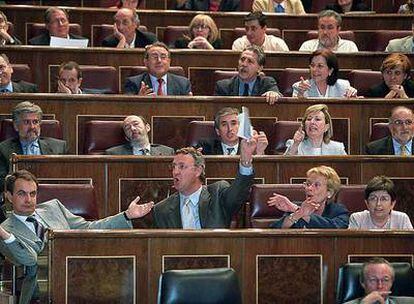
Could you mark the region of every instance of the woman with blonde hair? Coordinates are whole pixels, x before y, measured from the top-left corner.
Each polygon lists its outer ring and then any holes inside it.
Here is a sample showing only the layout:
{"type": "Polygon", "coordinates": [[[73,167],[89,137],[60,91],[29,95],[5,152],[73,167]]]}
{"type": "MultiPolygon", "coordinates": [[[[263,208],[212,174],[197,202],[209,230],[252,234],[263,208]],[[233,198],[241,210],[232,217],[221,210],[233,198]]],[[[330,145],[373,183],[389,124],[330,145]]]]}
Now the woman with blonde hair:
{"type": "Polygon", "coordinates": [[[202,14],[197,14],[192,20],[188,28],[188,34],[184,35],[180,38],[175,41],[175,48],[207,49],[218,49],[222,48],[222,42],[219,36],[219,32],[217,27],[214,21],[210,16],[202,14]]]}
{"type": "Polygon", "coordinates": [[[270,225],[271,228],[281,228],[285,229],[290,228],[338,228],[343,229],[348,227],[349,219],[349,212],[345,206],[334,201],[334,197],[339,190],[341,185],[339,176],[333,168],[326,166],[318,166],[307,171],[307,180],[303,183],[306,197],[302,203],[293,203],[286,196],[275,194],[266,202],[270,207],[274,207],[286,213],[283,216],[270,225]]]}
{"type": "Polygon", "coordinates": [[[318,104],[310,106],[306,109],[300,127],[295,133],[293,139],[289,139],[286,143],[287,148],[284,155],[346,155],[345,149],[343,143],[331,140],[333,133],[332,120],[330,114],[329,114],[327,105],[323,104],[318,104]]]}

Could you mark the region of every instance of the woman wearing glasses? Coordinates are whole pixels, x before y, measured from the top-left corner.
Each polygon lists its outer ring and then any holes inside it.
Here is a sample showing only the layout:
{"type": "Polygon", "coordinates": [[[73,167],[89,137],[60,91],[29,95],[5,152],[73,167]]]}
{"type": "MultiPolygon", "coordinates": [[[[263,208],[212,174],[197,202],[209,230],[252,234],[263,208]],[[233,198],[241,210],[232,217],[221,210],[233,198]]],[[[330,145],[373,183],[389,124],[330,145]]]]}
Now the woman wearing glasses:
{"type": "Polygon", "coordinates": [[[383,82],[380,84],[371,88],[368,93],[367,97],[378,98],[386,98],[390,99],[395,98],[414,98],[414,84],[410,77],[411,67],[411,63],[409,59],[406,55],[399,53],[393,53],[386,57],[383,62],[380,69],[383,77],[383,82]]]}
{"type": "Polygon", "coordinates": [[[282,195],[276,194],[269,198],[267,204],[280,210],[285,212],[284,216],[270,225],[270,228],[347,228],[349,220],[349,213],[345,206],[339,203],[332,201],[340,187],[340,178],[333,168],[326,166],[318,166],[307,171],[307,179],[304,184],[304,188],[306,197],[302,203],[297,204],[292,202],[286,197],[282,195]]]}
{"type": "Polygon", "coordinates": [[[188,34],[184,35],[180,38],[175,41],[175,48],[207,49],[218,49],[222,48],[222,42],[219,36],[219,32],[217,27],[214,21],[209,15],[199,14],[194,17],[190,23],[188,30],[188,34]]]}
{"type": "Polygon", "coordinates": [[[304,114],[301,125],[294,135],[293,139],[289,139],[286,143],[287,148],[284,155],[346,155],[345,149],[343,143],[331,140],[333,134],[333,130],[331,117],[328,111],[328,107],[324,104],[316,104],[307,108],[304,114]]]}
{"type": "Polygon", "coordinates": [[[388,178],[384,176],[376,176],[368,182],[365,191],[365,203],[368,210],[358,212],[351,214],[349,226],[350,229],[414,229],[407,214],[403,212],[393,210],[396,203],[396,194],[394,188],[394,183],[388,178]]]}
{"type": "Polygon", "coordinates": [[[299,81],[292,85],[293,92],[292,97],[313,97],[320,98],[345,97],[350,98],[357,97],[357,90],[351,86],[348,80],[338,79],[338,74],[339,68],[336,55],[328,49],[323,49],[313,52],[310,58],[310,73],[311,79],[306,79],[302,76],[299,81]]]}

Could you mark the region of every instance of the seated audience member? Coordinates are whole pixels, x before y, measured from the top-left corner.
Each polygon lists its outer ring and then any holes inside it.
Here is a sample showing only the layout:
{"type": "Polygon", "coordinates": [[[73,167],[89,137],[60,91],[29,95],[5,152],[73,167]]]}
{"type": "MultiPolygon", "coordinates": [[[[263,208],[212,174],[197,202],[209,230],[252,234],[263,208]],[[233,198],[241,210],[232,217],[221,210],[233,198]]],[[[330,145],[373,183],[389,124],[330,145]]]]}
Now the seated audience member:
{"type": "Polygon", "coordinates": [[[119,0],[118,4],[117,4],[116,8],[127,8],[135,10],[138,9],[139,5],[141,4],[142,0],[119,0]]]}
{"type": "Polygon", "coordinates": [[[254,0],[252,7],[253,12],[259,11],[260,12],[271,12],[291,14],[306,14],[302,2],[299,0],[254,0]]]}
{"type": "Polygon", "coordinates": [[[393,39],[390,40],[386,47],[385,52],[390,52],[395,53],[393,52],[400,53],[413,53],[414,47],[414,43],[413,39],[414,33],[414,18],[412,21],[412,31],[413,31],[412,35],[401,38],[393,39]]]}
{"type": "Polygon", "coordinates": [[[406,55],[398,53],[394,53],[387,56],[382,63],[380,70],[384,81],[380,84],[371,88],[370,89],[367,97],[378,98],[386,98],[390,99],[395,98],[414,98],[414,83],[410,76],[411,70],[411,63],[409,59],[406,55]]]}
{"type": "Polygon", "coordinates": [[[190,23],[189,28],[189,35],[185,35],[175,41],[175,48],[205,49],[218,49],[222,48],[222,41],[219,36],[219,32],[217,27],[214,21],[209,15],[199,14],[194,17],[190,23]]]}
{"type": "Polygon", "coordinates": [[[125,93],[130,95],[137,94],[142,96],[155,95],[161,96],[170,95],[192,95],[190,82],[187,78],[167,72],[169,71],[171,60],[171,54],[169,49],[163,42],[154,42],[156,43],[146,46],[144,56],[144,64],[148,71],[138,75],[127,78],[125,85],[125,93]]]}
{"type": "Polygon", "coordinates": [[[336,11],[337,13],[342,14],[354,11],[370,11],[371,9],[365,4],[363,0],[336,0],[336,4],[327,4],[325,8],[325,9],[330,10],[336,11]]]}
{"type": "Polygon", "coordinates": [[[253,13],[249,13],[244,19],[244,26],[247,34],[237,39],[233,42],[232,49],[234,51],[243,51],[247,47],[253,45],[260,47],[265,51],[290,51],[284,40],[280,38],[273,35],[267,35],[266,33],[267,25],[266,21],[266,17],[263,13],[259,12],[255,12],[253,13]]]}
{"type": "Polygon", "coordinates": [[[12,153],[27,155],[50,155],[67,154],[67,146],[65,141],[53,138],[45,137],[40,137],[41,127],[40,125],[43,113],[40,107],[28,101],[24,101],[15,106],[12,111],[12,117],[15,130],[18,132],[18,137],[6,139],[0,143],[0,189],[3,189],[3,180],[9,171],[9,163],[12,153]]]}
{"type": "Polygon", "coordinates": [[[412,155],[414,150],[413,142],[414,130],[414,118],[413,111],[407,107],[399,106],[392,109],[388,127],[390,131],[391,135],[372,142],[368,143],[365,150],[367,155],[394,155],[403,156],[412,155]]]}
{"type": "Polygon", "coordinates": [[[0,12],[0,46],[7,45],[20,45],[22,44],[20,40],[16,37],[14,35],[10,35],[8,32],[9,28],[7,16],[1,11],[0,12]]]}
{"type": "Polygon", "coordinates": [[[240,162],[237,176],[231,185],[225,181],[219,181],[205,186],[205,161],[201,152],[194,148],[185,148],[177,150],[172,165],[173,187],[178,191],[157,204],[153,211],[154,226],[157,228],[176,228],[193,229],[216,228],[229,228],[231,223],[232,216],[236,214],[247,200],[252,183],[254,178],[252,165],[253,153],[256,149],[256,140],[253,138],[248,141],[243,139],[240,144],[241,145],[240,162]]]}
{"type": "MultiPolygon", "coordinates": [[[[238,155],[240,152],[240,140],[237,135],[239,128],[239,120],[238,118],[239,112],[237,108],[224,107],[215,114],[214,123],[215,130],[220,139],[221,140],[201,141],[198,143],[198,147],[201,147],[203,155],[238,155]]],[[[258,133],[254,130],[254,136],[257,143],[257,147],[253,154],[260,155],[264,155],[266,147],[268,146],[268,140],[266,135],[263,131],[258,133]]]]}
{"type": "Polygon", "coordinates": [[[21,80],[17,82],[12,81],[13,69],[10,62],[8,58],[5,54],[0,54],[0,94],[3,93],[37,93],[38,89],[36,85],[25,81],[21,80]]]}
{"type": "Polygon", "coordinates": [[[398,13],[401,14],[413,14],[414,12],[414,0],[407,0],[405,4],[400,5],[399,10],[398,8],[398,13]]]}
{"type": "Polygon", "coordinates": [[[56,7],[49,7],[45,12],[44,18],[47,32],[38,36],[34,37],[28,41],[28,45],[50,45],[51,36],[62,38],[73,39],[87,39],[87,38],[69,33],[69,15],[64,9],[56,7]]]}
{"type": "Polygon", "coordinates": [[[0,227],[0,252],[6,256],[12,263],[18,266],[25,266],[26,270],[21,292],[19,303],[29,303],[35,292],[37,284],[38,255],[44,250],[47,239],[46,229],[132,229],[131,220],[145,216],[151,209],[153,205],[152,202],[138,206],[139,197],[132,201],[126,211],[97,221],[87,221],[81,217],[73,214],[56,198],[38,205],[36,197],[37,196],[38,182],[36,177],[26,170],[19,170],[8,176],[5,181],[6,189],[6,197],[12,203],[13,211],[9,218],[4,221],[0,227]]]}
{"type": "Polygon", "coordinates": [[[347,228],[349,220],[349,213],[345,206],[339,203],[334,202],[333,199],[340,188],[340,178],[333,168],[326,166],[318,166],[306,171],[307,179],[304,183],[306,198],[304,202],[296,204],[292,202],[286,197],[282,195],[276,194],[269,198],[267,204],[285,212],[284,216],[270,225],[271,228],[327,228],[347,228]]]}
{"type": "Polygon", "coordinates": [[[149,124],[144,117],[140,116],[131,115],[126,117],[123,122],[123,129],[125,134],[125,138],[129,141],[127,143],[110,148],[105,151],[105,154],[112,155],[174,155],[174,149],[163,145],[154,144],[150,144],[149,139],[148,133],[151,129],[149,124]]]}
{"type": "Polygon", "coordinates": [[[354,42],[350,40],[342,39],[339,35],[340,29],[341,31],[342,18],[337,12],[330,10],[323,10],[318,15],[318,38],[305,41],[300,47],[299,51],[306,51],[310,52],[321,49],[328,49],[334,52],[358,52],[358,48],[354,42]]]}
{"type": "Polygon", "coordinates": [[[345,148],[343,143],[331,140],[333,133],[333,129],[331,117],[328,111],[328,107],[324,104],[317,104],[309,107],[306,110],[303,117],[300,128],[295,133],[293,139],[289,139],[286,143],[287,148],[284,155],[346,155],[345,148]]]}
{"type": "Polygon", "coordinates": [[[177,9],[181,10],[204,11],[240,11],[240,0],[187,0],[185,1],[177,1],[177,9]]]}
{"type": "Polygon", "coordinates": [[[262,72],[265,62],[265,54],[261,48],[256,46],[248,46],[240,55],[238,66],[238,75],[231,78],[217,81],[215,88],[214,95],[223,96],[266,96],[266,101],[272,104],[281,96],[275,80],[273,77],[265,76],[262,72]]]}
{"type": "Polygon", "coordinates": [[[343,304],[410,304],[414,303],[414,298],[410,297],[391,296],[392,291],[391,290],[395,277],[395,273],[392,265],[386,260],[382,258],[373,258],[363,264],[360,276],[360,283],[365,292],[365,296],[345,303],[343,304]]]}
{"type": "Polygon", "coordinates": [[[320,98],[345,97],[350,98],[357,97],[357,90],[351,86],[348,80],[338,79],[339,66],[337,58],[335,54],[329,50],[324,49],[313,52],[310,58],[310,71],[311,79],[309,80],[301,77],[301,80],[292,85],[293,92],[291,97],[304,97],[313,98],[315,97],[320,98]]]}
{"type": "Polygon", "coordinates": [[[349,229],[414,229],[407,214],[403,212],[393,210],[396,203],[396,194],[394,188],[394,183],[388,178],[384,176],[376,176],[368,182],[365,191],[365,203],[368,210],[354,213],[350,215],[349,229]]]}
{"type": "Polygon", "coordinates": [[[122,8],[117,11],[114,17],[115,23],[113,27],[115,33],[105,38],[102,42],[102,46],[105,47],[128,48],[142,48],[157,41],[156,37],[153,33],[147,32],[143,32],[138,29],[140,24],[140,20],[136,11],[129,8],[122,8]]]}

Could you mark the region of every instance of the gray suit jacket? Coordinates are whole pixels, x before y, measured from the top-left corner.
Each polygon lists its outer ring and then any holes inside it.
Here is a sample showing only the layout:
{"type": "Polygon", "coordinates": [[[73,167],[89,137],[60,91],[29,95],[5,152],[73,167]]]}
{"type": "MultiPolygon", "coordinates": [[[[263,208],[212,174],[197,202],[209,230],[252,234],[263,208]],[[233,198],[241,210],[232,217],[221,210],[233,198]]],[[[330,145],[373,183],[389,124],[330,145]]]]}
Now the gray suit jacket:
{"type": "MultiPolygon", "coordinates": [[[[414,302],[414,298],[412,297],[398,297],[390,296],[389,299],[389,303],[392,304],[413,304],[414,302]]],[[[344,304],[357,304],[361,303],[362,298],[359,298],[357,299],[343,303],[344,304]]]]}
{"type": "MultiPolygon", "coordinates": [[[[167,95],[188,95],[191,91],[191,87],[190,82],[187,78],[177,75],[171,73],[167,73],[167,95]]],[[[126,81],[124,90],[126,94],[131,95],[138,94],[141,86],[142,81],[152,89],[152,85],[151,80],[149,74],[146,72],[135,76],[129,77],[126,81]]]]}
{"type": "MultiPolygon", "coordinates": [[[[236,213],[247,200],[250,188],[253,182],[253,175],[246,176],[238,174],[236,178],[231,185],[225,181],[219,181],[207,186],[203,186],[199,201],[199,211],[201,228],[230,228],[232,215],[236,213]]],[[[177,192],[155,205],[153,210],[154,228],[173,228],[178,229],[182,228],[182,224],[180,210],[180,201],[179,195],[177,192]]]]}
{"type": "Polygon", "coordinates": [[[390,40],[385,50],[385,52],[397,52],[410,53],[412,52],[413,44],[413,36],[409,36],[402,38],[398,39],[394,39],[390,40]]]}
{"type": "MultiPolygon", "coordinates": [[[[0,189],[3,189],[4,178],[9,172],[9,161],[13,152],[19,155],[23,154],[22,148],[20,142],[18,138],[9,138],[0,143],[0,189]]],[[[66,141],[61,140],[53,138],[46,137],[39,139],[39,144],[42,155],[54,155],[67,154],[67,148],[66,141]]]]}
{"type": "MultiPolygon", "coordinates": [[[[129,142],[124,144],[116,146],[110,148],[105,151],[105,154],[110,155],[132,155],[133,151],[132,147],[129,142]]],[[[166,155],[174,155],[174,149],[170,147],[162,145],[151,144],[150,153],[151,156],[166,155]]]]}
{"type": "MultiPolygon", "coordinates": [[[[26,276],[23,283],[20,301],[19,303],[27,303],[29,302],[36,287],[37,271],[37,257],[44,248],[45,243],[31,230],[23,223],[12,214],[8,219],[1,224],[4,229],[14,235],[16,239],[14,242],[7,244],[3,241],[0,241],[0,251],[16,265],[22,265],[26,266],[26,276]]],[[[36,209],[36,213],[46,225],[48,229],[132,229],[131,221],[127,221],[122,213],[99,220],[89,222],[79,216],[73,214],[60,203],[56,198],[47,202],[38,205],[36,209]]]]}
{"type": "Polygon", "coordinates": [[[37,85],[24,81],[20,80],[22,81],[14,82],[14,81],[12,82],[13,92],[16,93],[38,93],[38,89],[37,85]]]}
{"type": "MultiPolygon", "coordinates": [[[[234,76],[231,78],[217,81],[215,88],[214,95],[221,96],[239,96],[239,90],[240,80],[238,76],[234,76]]],[[[268,91],[272,91],[279,92],[275,79],[267,76],[258,77],[257,78],[252,91],[251,96],[260,96],[268,91]]]]}

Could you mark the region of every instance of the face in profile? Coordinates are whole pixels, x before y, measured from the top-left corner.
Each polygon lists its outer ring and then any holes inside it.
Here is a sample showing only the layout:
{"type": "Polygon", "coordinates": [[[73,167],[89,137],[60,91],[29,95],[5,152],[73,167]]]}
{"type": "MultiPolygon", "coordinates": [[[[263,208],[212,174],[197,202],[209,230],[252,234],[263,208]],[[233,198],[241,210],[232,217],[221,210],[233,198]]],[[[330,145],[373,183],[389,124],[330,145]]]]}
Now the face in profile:
{"type": "Polygon", "coordinates": [[[6,86],[11,82],[11,78],[13,73],[13,69],[9,63],[2,57],[0,55],[0,85],[2,86],[6,86]]]}
{"type": "Polygon", "coordinates": [[[238,116],[237,114],[230,114],[228,115],[222,116],[220,119],[219,128],[215,130],[222,142],[227,145],[233,146],[237,144],[239,140],[237,135],[239,127],[239,123],[238,116]]]}
{"type": "Polygon", "coordinates": [[[7,199],[12,203],[13,209],[14,212],[19,215],[23,215],[28,216],[33,214],[35,210],[36,206],[37,198],[37,187],[35,181],[29,181],[19,178],[15,181],[13,193],[6,192],[7,199]]]}
{"type": "Polygon", "coordinates": [[[20,140],[30,142],[36,140],[40,135],[40,123],[41,121],[39,115],[35,113],[24,113],[22,114],[21,114],[17,122],[14,123],[14,127],[17,132],[18,132],[20,140]]]}
{"type": "Polygon", "coordinates": [[[318,30],[319,40],[322,45],[326,48],[333,48],[336,46],[339,36],[340,27],[339,27],[337,22],[335,18],[331,16],[330,17],[326,16],[326,17],[319,18],[318,23],[318,30]]]}
{"type": "Polygon", "coordinates": [[[50,36],[54,36],[62,38],[67,38],[69,34],[69,22],[67,17],[65,13],[61,10],[55,10],[50,16],[50,20],[48,24],[46,26],[49,32],[50,36]]]}
{"type": "Polygon", "coordinates": [[[170,65],[171,59],[170,59],[168,51],[164,48],[163,47],[155,46],[156,47],[151,47],[148,51],[148,58],[144,58],[144,63],[147,68],[149,73],[159,78],[163,76],[168,72],[170,65]]]}

